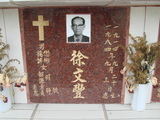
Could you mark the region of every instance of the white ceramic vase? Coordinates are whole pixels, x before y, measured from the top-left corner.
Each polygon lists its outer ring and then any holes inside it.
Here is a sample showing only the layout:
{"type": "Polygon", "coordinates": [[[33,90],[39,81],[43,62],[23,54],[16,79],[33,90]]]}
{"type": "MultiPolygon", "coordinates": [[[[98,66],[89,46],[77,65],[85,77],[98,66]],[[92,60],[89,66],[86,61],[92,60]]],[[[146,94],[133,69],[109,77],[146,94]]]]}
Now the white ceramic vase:
{"type": "Polygon", "coordinates": [[[4,96],[8,98],[8,101],[9,102],[5,103],[0,99],[0,112],[5,112],[9,110],[9,108],[10,110],[12,106],[11,99],[11,93],[9,88],[6,88],[4,87],[2,92],[1,92],[4,96]]]}
{"type": "Polygon", "coordinates": [[[134,89],[134,92],[131,105],[132,109],[137,111],[141,111],[145,110],[146,105],[148,96],[149,88],[149,84],[139,84],[137,88],[134,89]]]}

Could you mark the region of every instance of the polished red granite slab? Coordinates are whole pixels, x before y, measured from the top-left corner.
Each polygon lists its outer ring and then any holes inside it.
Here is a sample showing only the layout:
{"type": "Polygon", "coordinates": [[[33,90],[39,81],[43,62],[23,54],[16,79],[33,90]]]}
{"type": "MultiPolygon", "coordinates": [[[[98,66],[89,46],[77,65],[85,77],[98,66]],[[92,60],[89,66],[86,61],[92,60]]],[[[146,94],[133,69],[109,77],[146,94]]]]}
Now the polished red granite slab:
{"type": "Polygon", "coordinates": [[[121,103],[121,97],[123,78],[119,71],[123,68],[124,57],[124,53],[120,47],[119,49],[119,45],[125,45],[126,39],[126,33],[128,33],[128,15],[129,7],[43,7],[41,8],[26,8],[19,10],[22,14],[21,18],[22,20],[21,25],[21,29],[24,35],[24,39],[23,40],[26,58],[26,66],[28,74],[29,98],[30,102],[39,103],[121,103]],[[91,26],[90,33],[91,43],[66,43],[66,26],[66,15],[70,15],[75,14],[81,15],[85,14],[90,15],[90,20],[91,26]],[[33,26],[33,21],[38,21],[38,17],[39,15],[43,16],[43,21],[48,21],[49,25],[44,26],[44,40],[39,40],[39,31],[38,26],[33,26]]]}

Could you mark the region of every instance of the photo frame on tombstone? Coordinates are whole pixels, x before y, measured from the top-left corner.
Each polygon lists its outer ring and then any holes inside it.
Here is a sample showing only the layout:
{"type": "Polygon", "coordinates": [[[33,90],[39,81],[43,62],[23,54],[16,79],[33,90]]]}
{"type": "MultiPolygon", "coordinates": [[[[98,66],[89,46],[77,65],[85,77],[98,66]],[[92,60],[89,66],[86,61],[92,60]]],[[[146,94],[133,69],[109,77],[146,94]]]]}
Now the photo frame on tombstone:
{"type": "Polygon", "coordinates": [[[69,43],[91,43],[91,14],[67,14],[66,17],[66,42],[69,43]]]}

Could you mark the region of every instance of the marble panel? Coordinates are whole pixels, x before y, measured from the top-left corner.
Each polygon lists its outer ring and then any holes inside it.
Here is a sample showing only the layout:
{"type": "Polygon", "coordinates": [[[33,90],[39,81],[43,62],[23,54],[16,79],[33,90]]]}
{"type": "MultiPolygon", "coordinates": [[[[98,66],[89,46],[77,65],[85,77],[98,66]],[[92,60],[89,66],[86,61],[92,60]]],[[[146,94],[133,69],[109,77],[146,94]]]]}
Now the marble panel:
{"type": "MultiPolygon", "coordinates": [[[[122,89],[123,77],[120,73],[120,71],[123,67],[124,57],[124,53],[122,48],[120,48],[120,45],[125,45],[127,33],[128,33],[128,19],[129,7],[39,7],[37,8],[26,8],[19,10],[22,14],[21,31],[24,36],[23,43],[23,48],[25,48],[26,63],[28,75],[29,95],[30,101],[34,103],[121,103],[121,95],[122,89]],[[80,43],[67,43],[67,33],[73,30],[67,31],[67,26],[70,27],[67,22],[69,19],[66,15],[82,16],[87,15],[85,29],[91,32],[87,32],[90,38],[90,42],[80,43]],[[39,32],[45,39],[39,37],[39,32]],[[41,21],[41,23],[33,23],[36,21],[41,21]],[[42,25],[42,27],[37,27],[42,25]]],[[[71,26],[74,27],[83,27],[81,26],[71,26]]]]}

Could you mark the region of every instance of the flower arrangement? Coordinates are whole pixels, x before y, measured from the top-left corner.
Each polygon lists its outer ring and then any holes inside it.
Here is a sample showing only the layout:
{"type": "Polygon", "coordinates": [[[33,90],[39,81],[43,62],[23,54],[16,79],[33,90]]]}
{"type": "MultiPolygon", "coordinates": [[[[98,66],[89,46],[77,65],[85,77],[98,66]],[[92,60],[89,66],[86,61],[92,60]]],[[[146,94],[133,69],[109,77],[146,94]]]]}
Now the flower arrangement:
{"type": "Polygon", "coordinates": [[[126,85],[127,88],[130,93],[133,93],[133,90],[136,85],[141,84],[146,84],[150,82],[150,80],[153,86],[154,87],[158,87],[157,83],[157,79],[152,73],[154,69],[153,64],[154,66],[155,61],[160,57],[160,42],[158,42],[147,44],[146,36],[145,32],[143,36],[144,37],[136,36],[138,37],[134,37],[130,34],[131,39],[133,42],[133,43],[128,45],[128,47],[123,47],[128,56],[128,62],[124,64],[124,66],[123,70],[120,71],[121,74],[125,75],[126,85]]]}
{"type": "MultiPolygon", "coordinates": [[[[19,88],[21,92],[22,91],[25,90],[20,86],[26,86],[27,75],[26,74],[24,75],[21,74],[15,66],[10,66],[9,63],[14,62],[18,62],[20,65],[20,62],[16,59],[11,59],[7,61],[5,65],[4,63],[4,65],[0,63],[0,99],[2,99],[5,104],[8,100],[8,98],[3,95],[2,92],[4,88],[4,87],[9,88],[11,87],[11,84],[14,84],[14,86],[19,88]]],[[[7,55],[6,50],[8,50],[10,46],[9,45],[4,43],[1,38],[2,38],[1,32],[0,33],[0,61],[6,57],[8,57],[8,53],[7,55]]],[[[1,28],[0,30],[1,31],[1,28]]]]}

